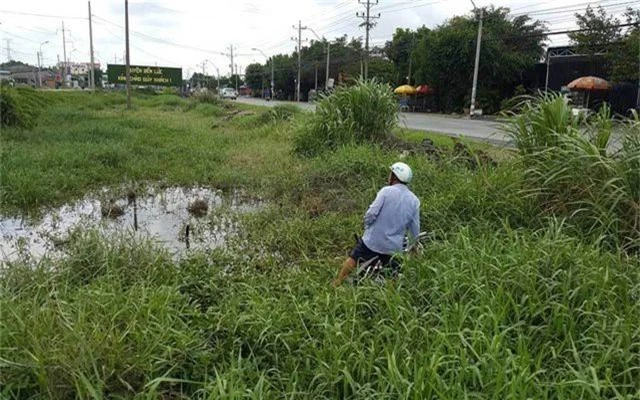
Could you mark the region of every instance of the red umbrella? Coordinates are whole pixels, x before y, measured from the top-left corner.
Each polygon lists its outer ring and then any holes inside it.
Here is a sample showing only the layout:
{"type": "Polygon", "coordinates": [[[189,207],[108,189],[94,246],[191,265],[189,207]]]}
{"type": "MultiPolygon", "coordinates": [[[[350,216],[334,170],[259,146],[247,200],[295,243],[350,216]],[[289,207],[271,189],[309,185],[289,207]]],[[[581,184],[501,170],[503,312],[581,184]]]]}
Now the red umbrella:
{"type": "Polygon", "coordinates": [[[416,88],[416,92],[419,94],[428,94],[433,92],[433,88],[428,86],[429,85],[421,85],[416,88]]]}

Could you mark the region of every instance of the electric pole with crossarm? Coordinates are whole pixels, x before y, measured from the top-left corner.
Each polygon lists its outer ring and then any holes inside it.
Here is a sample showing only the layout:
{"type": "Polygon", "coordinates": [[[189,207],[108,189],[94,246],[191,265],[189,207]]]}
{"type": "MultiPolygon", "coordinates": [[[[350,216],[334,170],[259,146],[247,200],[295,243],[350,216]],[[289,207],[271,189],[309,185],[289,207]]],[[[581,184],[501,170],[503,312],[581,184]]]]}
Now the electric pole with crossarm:
{"type": "Polygon", "coordinates": [[[372,16],[370,12],[371,6],[378,3],[378,0],[376,0],[373,4],[371,0],[364,0],[366,1],[359,0],[359,4],[364,4],[366,11],[356,13],[356,16],[361,18],[365,21],[359,25],[364,26],[366,31],[365,38],[364,66],[364,71],[363,75],[365,80],[368,79],[368,72],[369,50],[369,30],[376,24],[372,20],[380,18],[380,13],[377,14],[377,16],[372,16]]]}
{"type": "MultiPolygon", "coordinates": [[[[300,91],[301,79],[301,54],[302,34],[302,30],[306,30],[308,28],[305,26],[303,27],[300,20],[297,28],[294,24],[293,28],[298,30],[297,46],[298,58],[297,80],[296,81],[296,101],[299,102],[301,101],[300,91]]],[[[294,37],[291,39],[295,41],[294,37]]]]}

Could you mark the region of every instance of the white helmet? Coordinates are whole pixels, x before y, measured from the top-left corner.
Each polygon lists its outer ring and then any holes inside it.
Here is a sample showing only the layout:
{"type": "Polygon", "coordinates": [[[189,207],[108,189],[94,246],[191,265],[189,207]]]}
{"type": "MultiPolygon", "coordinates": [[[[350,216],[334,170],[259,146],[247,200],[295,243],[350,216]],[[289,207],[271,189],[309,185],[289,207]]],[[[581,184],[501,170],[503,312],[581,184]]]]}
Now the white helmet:
{"type": "Polygon", "coordinates": [[[400,162],[395,162],[390,168],[397,178],[403,183],[408,184],[412,180],[413,174],[411,168],[407,164],[400,162]]]}

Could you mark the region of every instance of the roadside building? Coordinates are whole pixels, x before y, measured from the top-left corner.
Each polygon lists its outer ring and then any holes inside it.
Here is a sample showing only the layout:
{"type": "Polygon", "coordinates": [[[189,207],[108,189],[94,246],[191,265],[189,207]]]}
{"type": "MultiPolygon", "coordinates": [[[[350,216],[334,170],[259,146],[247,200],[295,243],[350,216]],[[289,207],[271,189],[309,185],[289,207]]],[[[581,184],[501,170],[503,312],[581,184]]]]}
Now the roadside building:
{"type": "MultiPolygon", "coordinates": [[[[536,83],[535,88],[542,90],[567,91],[566,85],[575,79],[585,76],[596,76],[606,80],[610,80],[605,48],[592,55],[578,53],[574,46],[549,47],[543,61],[536,65],[536,83]]],[[[638,80],[626,82],[612,82],[613,86],[611,91],[600,93],[589,98],[589,108],[596,108],[605,101],[610,104],[614,113],[625,114],[630,110],[637,107],[636,101],[638,94],[638,80]]]]}

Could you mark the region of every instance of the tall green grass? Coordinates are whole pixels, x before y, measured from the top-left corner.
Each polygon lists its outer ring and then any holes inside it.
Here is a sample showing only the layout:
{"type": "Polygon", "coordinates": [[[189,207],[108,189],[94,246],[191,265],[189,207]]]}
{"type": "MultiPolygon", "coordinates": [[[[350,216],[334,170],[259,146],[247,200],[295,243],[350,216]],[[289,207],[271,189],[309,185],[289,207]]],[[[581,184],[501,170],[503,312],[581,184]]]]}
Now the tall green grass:
{"type": "Polygon", "coordinates": [[[331,94],[323,97],[316,104],[316,112],[300,126],[300,132],[295,141],[295,146],[297,153],[305,155],[313,155],[348,144],[382,141],[390,136],[397,123],[398,113],[398,105],[391,88],[387,85],[374,80],[370,81],[359,80],[353,86],[341,87],[331,94]]]}
{"type": "Polygon", "coordinates": [[[520,152],[524,169],[523,193],[534,201],[540,215],[557,215],[569,218],[579,232],[614,247],[618,246],[629,251],[640,250],[640,126],[636,113],[635,119],[622,124],[613,121],[609,109],[606,105],[598,112],[585,121],[580,121],[572,115],[570,106],[561,95],[550,94],[526,100],[517,115],[513,116],[506,126],[520,152]]]}
{"type": "Polygon", "coordinates": [[[50,105],[44,97],[39,95],[33,88],[13,88],[2,86],[0,89],[0,127],[5,128],[11,127],[26,128],[32,127],[37,123],[37,119],[44,108],[50,105]]]}
{"type": "MultiPolygon", "coordinates": [[[[368,285],[333,290],[328,284],[336,265],[318,262],[316,256],[284,266],[276,260],[260,259],[256,247],[244,254],[232,251],[191,257],[176,267],[168,256],[148,244],[124,240],[107,243],[90,233],[80,238],[68,257],[33,269],[15,267],[4,273],[0,298],[0,345],[2,365],[0,384],[6,397],[101,398],[146,398],[190,396],[194,398],[466,398],[630,398],[637,394],[640,377],[637,370],[639,264],[637,260],[602,252],[564,235],[560,223],[535,232],[460,229],[405,263],[405,275],[397,283],[383,287],[368,285]]],[[[281,239],[300,252],[310,243],[296,238],[298,230],[281,231],[281,239]]]]}

